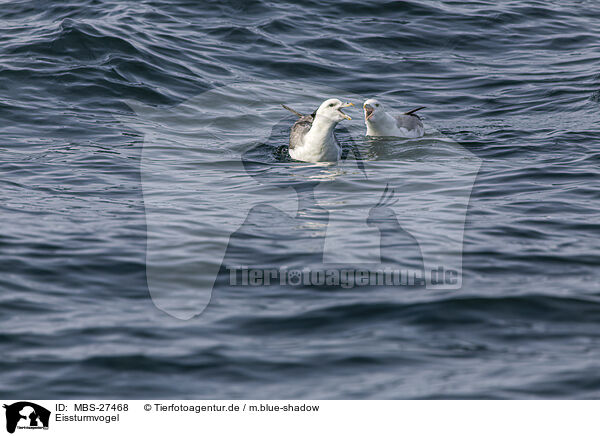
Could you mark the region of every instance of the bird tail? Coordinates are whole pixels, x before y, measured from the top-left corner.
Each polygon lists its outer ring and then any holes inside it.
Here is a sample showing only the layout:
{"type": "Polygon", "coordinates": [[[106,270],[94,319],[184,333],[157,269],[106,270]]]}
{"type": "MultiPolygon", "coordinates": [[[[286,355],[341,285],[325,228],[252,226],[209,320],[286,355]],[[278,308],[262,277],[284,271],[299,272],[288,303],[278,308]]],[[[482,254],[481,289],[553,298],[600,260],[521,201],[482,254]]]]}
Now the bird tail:
{"type": "Polygon", "coordinates": [[[413,115],[414,113],[423,109],[427,107],[420,107],[418,108],[417,108],[405,113],[404,115],[413,115]]]}
{"type": "Polygon", "coordinates": [[[293,113],[299,117],[303,117],[304,115],[289,107],[285,105],[281,104],[282,107],[287,110],[293,113]]]}

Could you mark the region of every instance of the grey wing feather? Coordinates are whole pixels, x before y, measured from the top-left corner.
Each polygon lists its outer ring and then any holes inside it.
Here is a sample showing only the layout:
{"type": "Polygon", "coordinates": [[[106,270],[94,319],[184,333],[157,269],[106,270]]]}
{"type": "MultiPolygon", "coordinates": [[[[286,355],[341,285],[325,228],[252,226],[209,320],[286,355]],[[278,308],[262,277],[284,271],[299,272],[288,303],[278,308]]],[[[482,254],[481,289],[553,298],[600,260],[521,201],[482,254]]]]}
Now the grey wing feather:
{"type": "Polygon", "coordinates": [[[292,126],[290,133],[290,141],[289,148],[293,149],[297,147],[301,147],[303,145],[304,137],[312,127],[314,117],[312,114],[303,116],[292,126]]]}
{"type": "Polygon", "coordinates": [[[304,116],[304,115],[293,109],[283,104],[281,104],[282,107],[287,110],[293,113],[299,117],[300,118],[304,116]]]}
{"type": "Polygon", "coordinates": [[[404,128],[408,130],[413,130],[424,126],[421,120],[418,116],[414,115],[406,115],[402,114],[404,115],[399,115],[395,117],[397,121],[397,126],[400,128],[404,128]]]}

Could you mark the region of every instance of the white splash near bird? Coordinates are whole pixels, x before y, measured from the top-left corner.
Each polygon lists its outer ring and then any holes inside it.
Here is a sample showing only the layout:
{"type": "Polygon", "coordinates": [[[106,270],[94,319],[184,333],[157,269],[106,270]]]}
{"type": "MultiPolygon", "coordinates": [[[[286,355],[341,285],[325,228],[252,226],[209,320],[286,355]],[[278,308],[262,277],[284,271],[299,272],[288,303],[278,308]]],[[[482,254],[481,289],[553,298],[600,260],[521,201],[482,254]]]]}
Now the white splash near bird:
{"type": "Polygon", "coordinates": [[[334,133],[334,130],[337,124],[344,119],[351,120],[349,116],[343,112],[342,109],[351,106],[355,106],[351,103],[343,103],[338,99],[333,98],[323,102],[315,112],[309,115],[304,115],[284,105],[281,106],[300,117],[298,121],[293,125],[290,132],[289,153],[292,158],[300,161],[311,162],[333,162],[339,160],[341,156],[341,147],[334,133]]]}
{"type": "Polygon", "coordinates": [[[363,106],[367,130],[366,135],[371,136],[414,138],[422,137],[424,134],[424,127],[420,117],[414,113],[426,107],[419,107],[403,114],[396,115],[392,115],[386,112],[384,106],[376,99],[372,98],[365,101],[363,106]]]}

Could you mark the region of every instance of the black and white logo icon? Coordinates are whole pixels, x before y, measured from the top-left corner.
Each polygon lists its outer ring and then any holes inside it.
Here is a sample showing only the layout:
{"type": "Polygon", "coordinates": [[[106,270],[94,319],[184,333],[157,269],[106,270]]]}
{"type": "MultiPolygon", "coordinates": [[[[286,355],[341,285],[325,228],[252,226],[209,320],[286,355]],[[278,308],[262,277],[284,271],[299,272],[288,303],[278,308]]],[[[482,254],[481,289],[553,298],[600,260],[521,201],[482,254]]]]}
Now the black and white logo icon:
{"type": "Polygon", "coordinates": [[[6,429],[10,434],[14,433],[16,429],[48,429],[50,416],[51,412],[43,407],[31,402],[23,401],[3,406],[6,410],[6,429]]]}

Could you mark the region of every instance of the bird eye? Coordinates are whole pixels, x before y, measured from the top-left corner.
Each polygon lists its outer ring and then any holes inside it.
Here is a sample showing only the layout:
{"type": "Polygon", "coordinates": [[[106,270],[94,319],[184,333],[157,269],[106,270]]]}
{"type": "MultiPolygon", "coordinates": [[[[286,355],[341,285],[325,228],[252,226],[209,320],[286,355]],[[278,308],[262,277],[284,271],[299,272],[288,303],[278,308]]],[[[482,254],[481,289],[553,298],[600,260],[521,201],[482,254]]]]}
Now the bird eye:
{"type": "Polygon", "coordinates": [[[377,107],[378,107],[381,105],[379,104],[374,105],[377,107]]]}
{"type": "Polygon", "coordinates": [[[331,107],[332,107],[336,104],[332,103],[328,106],[331,107]]]}

